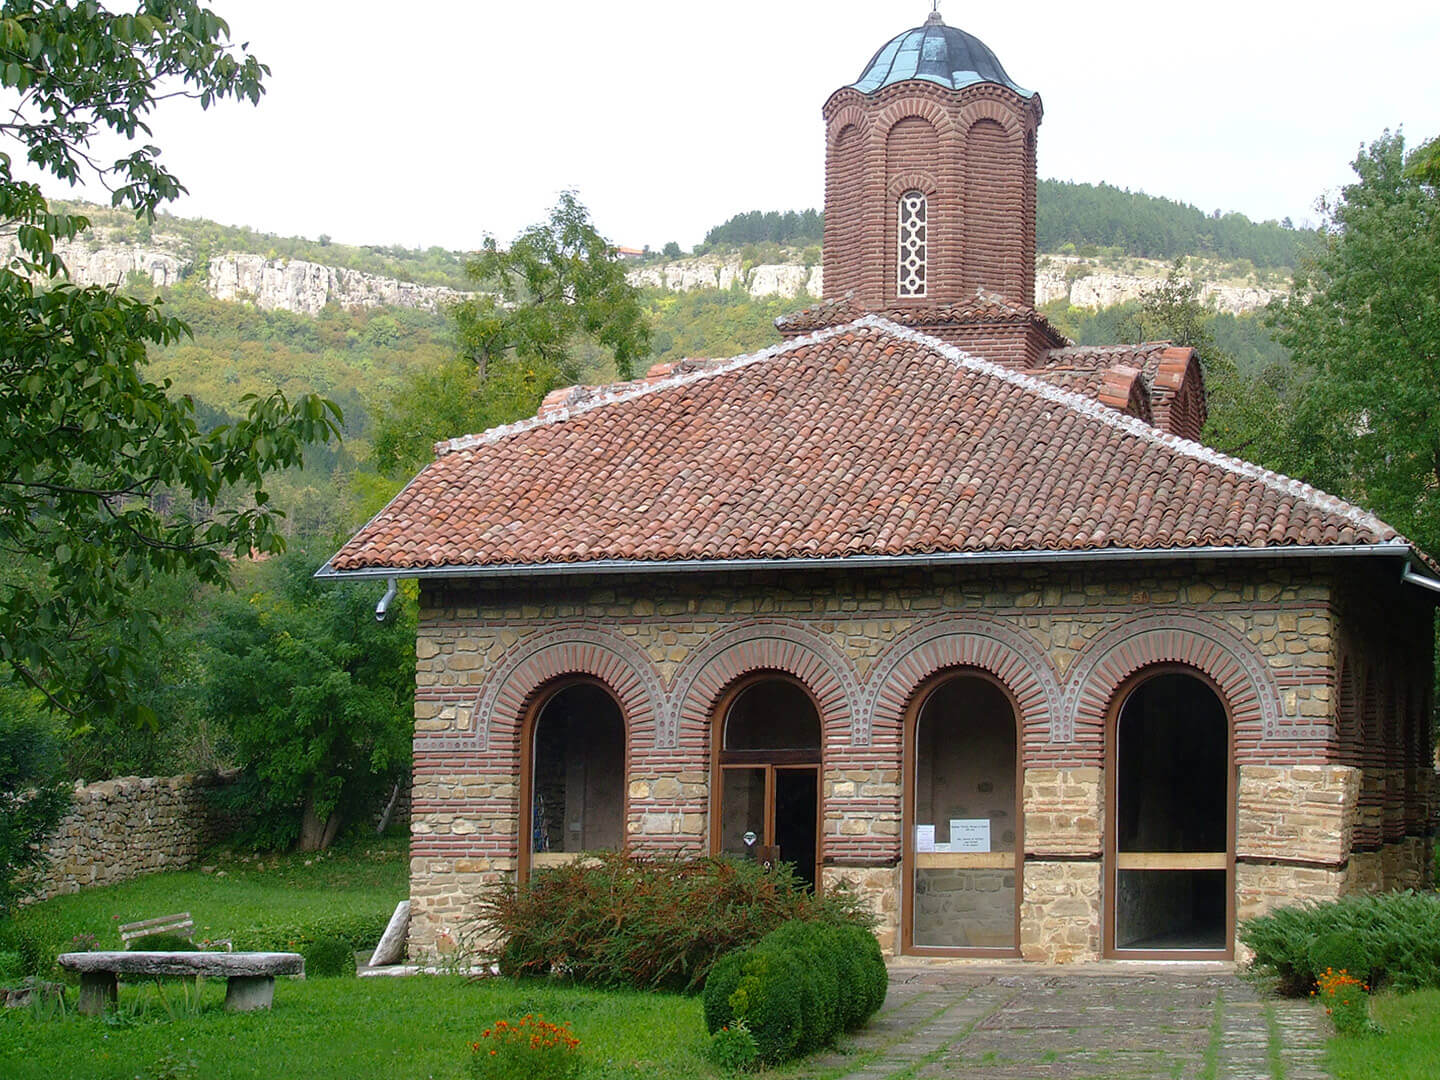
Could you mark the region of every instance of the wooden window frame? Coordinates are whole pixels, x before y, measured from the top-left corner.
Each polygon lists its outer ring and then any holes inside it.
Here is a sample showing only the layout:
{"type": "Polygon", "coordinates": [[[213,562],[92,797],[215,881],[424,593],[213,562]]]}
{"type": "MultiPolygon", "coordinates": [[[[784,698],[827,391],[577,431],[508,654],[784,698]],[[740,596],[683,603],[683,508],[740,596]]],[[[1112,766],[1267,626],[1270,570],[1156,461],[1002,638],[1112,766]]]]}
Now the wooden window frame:
{"type": "Polygon", "coordinates": [[[813,769],[816,774],[816,808],[815,895],[823,894],[825,742],[824,716],[814,692],[801,680],[787,672],[767,669],[748,673],[735,680],[719,698],[710,716],[711,768],[711,789],[709,805],[709,848],[712,855],[722,854],[723,774],[726,768],[765,768],[765,846],[775,846],[775,771],[813,769]],[[738,697],[753,686],[770,681],[787,682],[803,691],[814,709],[819,728],[820,744],[816,750],[725,750],[723,744],[728,712],[738,697]]]}
{"type": "Polygon", "coordinates": [[[1007,685],[992,673],[977,667],[960,666],[947,668],[927,678],[914,692],[903,716],[902,737],[902,828],[900,953],[904,955],[966,958],[1019,958],[1020,952],[1025,837],[1023,797],[1024,759],[1024,734],[1022,714],[1017,700],[1007,685]],[[1014,945],[1007,947],[950,947],[915,945],[914,940],[914,916],[916,856],[914,849],[915,799],[918,790],[916,740],[918,722],[931,696],[943,685],[958,678],[976,678],[1000,689],[1010,707],[1015,727],[1015,762],[1014,815],[1016,836],[1013,853],[990,853],[991,856],[1009,856],[1004,861],[971,855],[965,865],[973,868],[1012,869],[1015,876],[1014,895],[1014,945]]]}

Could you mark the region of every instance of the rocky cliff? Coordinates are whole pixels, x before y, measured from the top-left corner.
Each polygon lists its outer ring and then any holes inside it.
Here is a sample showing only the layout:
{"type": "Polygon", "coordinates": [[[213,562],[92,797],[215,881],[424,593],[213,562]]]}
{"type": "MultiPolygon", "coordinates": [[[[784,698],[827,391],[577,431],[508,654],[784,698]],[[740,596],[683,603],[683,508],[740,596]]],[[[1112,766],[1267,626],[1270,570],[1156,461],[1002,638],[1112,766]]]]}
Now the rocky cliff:
{"type": "MultiPolygon", "coordinates": [[[[443,286],[428,286],[315,262],[232,252],[210,256],[205,267],[205,289],[217,299],[252,302],[261,308],[316,315],[330,302],[345,308],[401,307],[437,311],[468,294],[443,286]]],[[[737,255],[726,257],[708,255],[634,268],[627,277],[636,286],[674,291],[739,288],[753,297],[824,296],[823,266],[794,263],[749,265],[737,255]]],[[[107,242],[102,229],[82,241],[57,244],[55,249],[70,269],[71,280],[79,286],[118,284],[137,273],[159,287],[172,286],[197,272],[180,238],[156,234],[151,245],[107,242]]],[[[1073,256],[1041,255],[1036,274],[1036,305],[1063,299],[1074,307],[1096,309],[1136,300],[1165,280],[1169,264],[1131,258],[1115,268],[1073,256]]],[[[1289,289],[1215,276],[1198,271],[1200,299],[1218,311],[1235,314],[1258,310],[1289,289]]],[[[14,254],[13,240],[5,253],[14,254]]]]}
{"type": "MultiPolygon", "coordinates": [[[[390,306],[436,311],[467,294],[443,286],[426,286],[377,275],[300,260],[272,259],[248,253],[227,253],[210,257],[205,278],[206,290],[217,299],[252,302],[263,310],[283,310],[316,316],[329,302],[351,309],[390,306]]],[[[79,286],[120,284],[137,274],[159,287],[172,286],[196,273],[195,263],[182,252],[180,239],[157,235],[150,246],[107,242],[101,237],[57,243],[55,250],[68,267],[71,282],[79,286]]],[[[16,253],[12,240],[4,251],[7,257],[16,253]]]]}
{"type": "MultiPolygon", "coordinates": [[[[729,289],[737,286],[755,298],[778,295],[793,299],[802,292],[817,298],[823,296],[823,267],[794,264],[744,265],[738,257],[701,256],[632,270],[627,278],[637,286],[679,291],[708,288],[729,289]]],[[[1074,307],[1098,309],[1136,300],[1164,281],[1171,267],[1167,263],[1134,259],[1125,261],[1124,269],[1109,269],[1074,256],[1040,256],[1036,278],[1036,304],[1043,305],[1062,298],[1074,307]]],[[[1289,290],[1221,279],[1207,279],[1202,271],[1198,278],[1201,301],[1221,312],[1236,314],[1257,310],[1289,290]]]]}

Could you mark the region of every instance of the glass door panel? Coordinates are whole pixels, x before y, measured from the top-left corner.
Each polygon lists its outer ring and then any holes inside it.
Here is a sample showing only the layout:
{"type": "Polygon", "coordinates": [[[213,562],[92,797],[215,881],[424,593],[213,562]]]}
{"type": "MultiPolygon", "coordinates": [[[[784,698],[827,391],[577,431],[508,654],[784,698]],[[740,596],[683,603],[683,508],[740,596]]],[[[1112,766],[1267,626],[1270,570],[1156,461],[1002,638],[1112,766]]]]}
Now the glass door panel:
{"type": "Polygon", "coordinates": [[[758,859],[767,843],[766,783],[767,767],[756,767],[727,767],[723,769],[722,804],[721,852],[739,858],[758,859]]]}

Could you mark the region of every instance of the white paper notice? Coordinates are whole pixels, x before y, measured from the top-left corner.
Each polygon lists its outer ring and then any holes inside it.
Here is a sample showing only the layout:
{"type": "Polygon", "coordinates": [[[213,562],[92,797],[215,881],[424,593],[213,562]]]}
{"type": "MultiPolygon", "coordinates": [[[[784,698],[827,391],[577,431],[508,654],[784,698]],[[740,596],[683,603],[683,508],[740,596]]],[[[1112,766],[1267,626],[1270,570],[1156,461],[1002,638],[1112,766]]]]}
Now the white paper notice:
{"type": "Polygon", "coordinates": [[[919,852],[933,852],[935,848],[935,825],[916,825],[915,850],[919,852]]]}
{"type": "Polygon", "coordinates": [[[991,851],[990,838],[990,821],[986,819],[951,819],[949,823],[950,829],[950,843],[953,851],[971,853],[987,853],[991,851]]]}

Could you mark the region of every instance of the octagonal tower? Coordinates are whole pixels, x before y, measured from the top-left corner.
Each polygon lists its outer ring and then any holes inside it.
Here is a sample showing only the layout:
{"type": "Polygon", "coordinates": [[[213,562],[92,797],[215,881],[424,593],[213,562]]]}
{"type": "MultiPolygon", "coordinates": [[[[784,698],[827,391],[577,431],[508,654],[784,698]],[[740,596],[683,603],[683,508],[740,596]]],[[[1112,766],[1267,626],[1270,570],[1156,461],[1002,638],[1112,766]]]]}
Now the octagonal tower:
{"type": "Polygon", "coordinates": [[[827,147],[824,250],[826,292],[868,310],[906,309],[923,318],[923,311],[972,301],[980,290],[1023,308],[1033,307],[1035,263],[1036,135],[1042,116],[1041,98],[1012,81],[992,51],[974,36],[945,25],[937,11],[923,25],[897,36],[877,52],[857,81],[835,92],[824,106],[827,147]]]}

